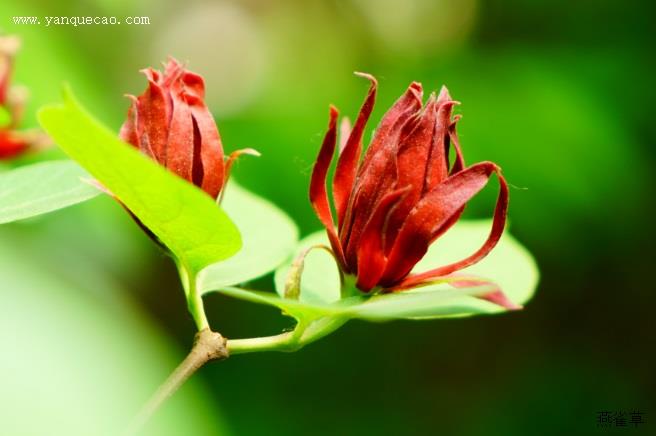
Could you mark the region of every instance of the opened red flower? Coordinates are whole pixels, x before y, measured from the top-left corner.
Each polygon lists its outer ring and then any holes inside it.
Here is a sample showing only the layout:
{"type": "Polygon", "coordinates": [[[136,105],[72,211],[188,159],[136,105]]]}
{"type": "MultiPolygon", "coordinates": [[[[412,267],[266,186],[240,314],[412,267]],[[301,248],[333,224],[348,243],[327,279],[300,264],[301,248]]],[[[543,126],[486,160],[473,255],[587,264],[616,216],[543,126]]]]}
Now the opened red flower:
{"type": "Polygon", "coordinates": [[[361,157],[363,132],[374,105],[377,87],[375,78],[366,74],[359,74],[371,81],[370,90],[351,131],[346,122],[342,124],[339,155],[333,182],[333,201],[338,224],[334,223],[326,187],[326,177],[336,147],[338,111],[331,106],[329,127],[314,167],[310,189],[310,199],[314,209],[326,229],[333,250],[342,270],[357,277],[356,286],[364,292],[377,288],[397,290],[418,286],[448,275],[480,261],[494,248],[504,230],[508,201],[508,187],[498,166],[491,162],[482,162],[466,167],[456,133],[457,117],[452,116],[453,106],[457,104],[444,87],[438,96],[432,94],[423,106],[421,84],[414,82],[383,117],[362,161],[361,157]],[[425,254],[428,248],[459,219],[467,202],[486,185],[492,173],[496,173],[501,184],[490,235],[479,250],[463,260],[421,273],[410,273],[414,266],[425,254]],[[455,156],[452,163],[448,160],[451,146],[455,156]]]}
{"type": "Polygon", "coordinates": [[[210,112],[204,101],[205,88],[203,78],[199,75],[189,71],[175,59],[170,58],[163,73],[148,67],[142,71],[147,77],[149,84],[145,92],[138,97],[130,96],[132,104],[128,112],[128,116],[120,131],[121,139],[139,148],[142,152],[181,177],[201,188],[214,198],[218,197],[225,183],[232,162],[241,153],[257,154],[254,150],[247,149],[234,152],[226,162],[218,129],[210,112]]]}
{"type": "Polygon", "coordinates": [[[14,158],[31,149],[38,149],[50,144],[49,138],[39,131],[21,131],[17,130],[21,122],[26,98],[26,91],[19,87],[11,87],[11,76],[13,72],[14,57],[20,46],[20,40],[14,36],[0,36],[0,109],[2,113],[0,117],[0,160],[14,158]]]}

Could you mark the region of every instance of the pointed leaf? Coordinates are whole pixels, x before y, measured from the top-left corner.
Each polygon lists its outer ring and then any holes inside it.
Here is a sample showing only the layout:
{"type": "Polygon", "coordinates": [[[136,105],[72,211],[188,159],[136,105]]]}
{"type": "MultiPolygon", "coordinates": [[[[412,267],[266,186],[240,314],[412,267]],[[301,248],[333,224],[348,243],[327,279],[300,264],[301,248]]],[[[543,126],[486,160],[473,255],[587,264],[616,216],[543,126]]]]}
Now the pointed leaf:
{"type": "Polygon", "coordinates": [[[239,253],[225,261],[213,264],[202,270],[197,279],[197,287],[200,293],[207,292],[224,286],[243,283],[263,275],[273,270],[290,258],[298,241],[298,230],[294,222],[281,210],[271,203],[239,186],[236,182],[232,180],[228,183],[224,196],[222,207],[231,219],[237,224],[242,235],[243,246],[239,253]]]}
{"type": "MultiPolygon", "coordinates": [[[[437,318],[447,316],[502,312],[507,309],[475,296],[484,288],[479,286],[468,288],[455,288],[446,283],[442,283],[419,288],[415,291],[403,291],[398,293],[381,295],[368,300],[363,306],[380,300],[382,309],[368,308],[351,312],[350,316],[368,319],[415,318],[437,318]],[[427,293],[432,291],[439,291],[432,295],[413,296],[415,292],[427,293]],[[400,302],[397,309],[390,303],[394,301],[400,302]]],[[[470,276],[488,280],[498,285],[511,302],[522,305],[530,299],[537,285],[539,275],[535,262],[529,252],[523,247],[506,231],[495,249],[482,261],[459,272],[458,276],[470,276]]],[[[473,221],[460,220],[452,229],[435,242],[413,271],[420,272],[448,263],[462,256],[486,238],[491,224],[489,220],[473,221]]],[[[307,256],[301,281],[300,301],[310,304],[327,304],[339,300],[339,274],[334,260],[325,252],[317,250],[307,256]]],[[[321,231],[312,234],[300,241],[297,252],[311,245],[328,243],[325,232],[321,231]]],[[[277,270],[275,279],[277,292],[282,296],[284,291],[284,282],[290,264],[286,264],[277,270]]]]}
{"type": "Polygon", "coordinates": [[[92,178],[73,161],[50,161],[22,167],[0,174],[0,224],[36,216],[50,212],[86,201],[98,195],[102,192],[83,180],[92,178]]]}
{"type": "MultiPolygon", "coordinates": [[[[483,260],[458,272],[457,275],[475,276],[490,280],[499,286],[508,299],[516,304],[523,305],[533,296],[539,280],[539,273],[536,262],[526,248],[513,238],[507,228],[497,245],[483,260]]],[[[412,272],[417,273],[456,261],[475,251],[488,236],[492,224],[491,220],[460,220],[455,226],[439,238],[429,249],[426,255],[414,268],[412,272]]],[[[503,311],[503,308],[482,300],[476,300],[476,306],[494,307],[495,311],[503,311]]],[[[449,287],[444,284],[440,287],[449,287]]]]}

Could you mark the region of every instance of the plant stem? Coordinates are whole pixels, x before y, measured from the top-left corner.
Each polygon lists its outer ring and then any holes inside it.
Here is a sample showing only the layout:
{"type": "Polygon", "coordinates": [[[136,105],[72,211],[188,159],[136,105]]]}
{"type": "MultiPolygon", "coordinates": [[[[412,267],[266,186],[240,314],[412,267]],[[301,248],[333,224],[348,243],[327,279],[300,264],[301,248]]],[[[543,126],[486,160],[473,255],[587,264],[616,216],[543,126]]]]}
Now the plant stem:
{"type": "Polygon", "coordinates": [[[231,355],[263,351],[292,351],[291,343],[294,338],[294,332],[288,332],[273,336],[243,339],[229,340],[227,342],[227,349],[231,355]]]}
{"type": "Polygon", "coordinates": [[[209,361],[226,359],[229,355],[226,345],[226,340],[219,334],[208,329],[204,329],[195,334],[193,347],[188,355],[161,386],[157,390],[134,419],[124,434],[126,436],[139,434],[139,432],[161,405],[180,388],[188,378],[209,361]]]}

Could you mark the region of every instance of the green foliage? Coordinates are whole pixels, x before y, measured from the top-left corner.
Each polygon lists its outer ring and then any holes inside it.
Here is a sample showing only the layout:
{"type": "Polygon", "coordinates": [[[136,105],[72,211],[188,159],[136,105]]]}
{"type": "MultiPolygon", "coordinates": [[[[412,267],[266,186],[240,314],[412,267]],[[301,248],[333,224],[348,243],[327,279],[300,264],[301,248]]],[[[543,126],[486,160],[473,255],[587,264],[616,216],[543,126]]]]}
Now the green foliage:
{"type": "Polygon", "coordinates": [[[63,104],[43,108],[39,113],[39,120],[44,128],[61,148],[82,166],[111,192],[147,227],[168,247],[191,277],[207,266],[236,254],[241,245],[239,232],[227,216],[209,196],[191,184],[169,172],[117,138],[115,133],[107,129],[89,115],[75,99],[70,91],[66,89],[63,104]]]}
{"type": "MultiPolygon", "coordinates": [[[[303,345],[320,337],[323,327],[333,329],[350,319],[355,318],[373,321],[383,321],[397,319],[427,319],[497,313],[507,309],[480,298],[495,289],[495,284],[499,286],[510,300],[517,304],[523,304],[529,300],[537,286],[538,274],[536,265],[530,254],[507,232],[489,256],[477,264],[461,271],[460,276],[486,279],[492,283],[479,286],[455,289],[448,284],[449,280],[415,289],[396,293],[366,295],[354,290],[350,277],[345,277],[343,285],[333,257],[323,250],[313,250],[306,256],[301,280],[299,300],[284,298],[286,278],[291,268],[291,262],[277,270],[275,279],[278,295],[235,288],[219,289],[224,294],[256,303],[275,306],[298,321],[299,334],[295,345],[303,345]],[[307,329],[313,333],[308,335],[303,332],[307,329]]],[[[486,238],[491,224],[488,220],[476,221],[461,221],[433,245],[423,260],[417,266],[415,271],[423,271],[461,258],[474,251],[486,238]]],[[[328,243],[324,231],[312,234],[300,241],[297,252],[301,252],[309,247],[328,243]]]]}
{"type": "Polygon", "coordinates": [[[238,227],[242,236],[243,245],[239,253],[227,260],[209,266],[200,272],[197,279],[197,288],[200,293],[225,286],[246,282],[263,275],[275,269],[290,257],[298,241],[298,230],[295,224],[284,212],[268,201],[240,187],[235,181],[231,180],[225,189],[222,205],[223,209],[238,227]]]}
{"type": "Polygon", "coordinates": [[[70,206],[91,199],[98,195],[100,191],[85,181],[90,179],[89,175],[73,162],[67,161],[50,161],[23,167],[0,174],[0,224],[36,216],[70,206]]]}
{"type": "MultiPolygon", "coordinates": [[[[114,286],[103,265],[86,262],[84,253],[67,253],[66,258],[74,265],[84,265],[84,275],[90,275],[89,280],[71,280],[59,271],[52,271],[51,254],[40,256],[24,244],[25,238],[14,237],[10,228],[0,228],[0,338],[3,348],[0,364],[0,433],[4,435],[120,435],[145,400],[183,356],[183,352],[130,297],[130,293],[114,286]]],[[[193,378],[153,419],[142,434],[159,436],[184,434],[221,435],[229,434],[219,406],[212,399],[209,388],[193,378]]]]}

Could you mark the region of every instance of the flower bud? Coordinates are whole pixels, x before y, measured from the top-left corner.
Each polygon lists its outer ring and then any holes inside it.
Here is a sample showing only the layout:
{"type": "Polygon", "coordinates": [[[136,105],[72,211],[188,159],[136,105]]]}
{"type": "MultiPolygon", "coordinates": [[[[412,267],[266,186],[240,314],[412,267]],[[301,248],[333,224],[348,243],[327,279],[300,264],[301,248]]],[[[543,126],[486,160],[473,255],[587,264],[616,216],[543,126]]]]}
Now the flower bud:
{"type": "Polygon", "coordinates": [[[214,198],[218,198],[226,178],[226,167],[223,149],[218,129],[210,112],[204,101],[205,88],[203,78],[199,75],[189,71],[175,59],[170,58],[163,72],[148,68],[142,71],[148,80],[148,88],[139,97],[129,96],[132,101],[127,118],[120,131],[120,137],[177,175],[199,187],[214,198]]]}
{"type": "Polygon", "coordinates": [[[22,87],[10,86],[11,78],[13,71],[14,57],[20,46],[20,40],[14,36],[0,36],[0,160],[10,159],[19,156],[30,149],[35,150],[50,145],[49,137],[37,130],[23,131],[18,130],[22,117],[28,92],[22,87]]]}

